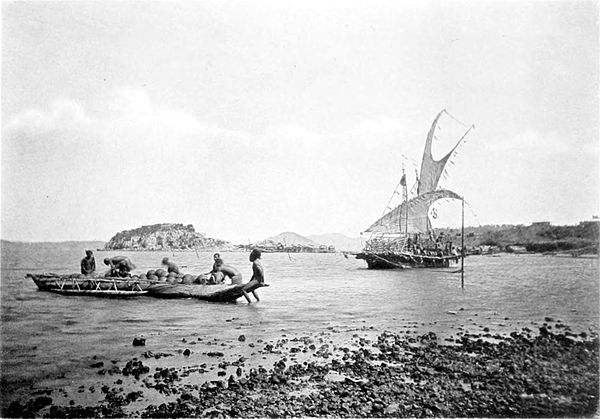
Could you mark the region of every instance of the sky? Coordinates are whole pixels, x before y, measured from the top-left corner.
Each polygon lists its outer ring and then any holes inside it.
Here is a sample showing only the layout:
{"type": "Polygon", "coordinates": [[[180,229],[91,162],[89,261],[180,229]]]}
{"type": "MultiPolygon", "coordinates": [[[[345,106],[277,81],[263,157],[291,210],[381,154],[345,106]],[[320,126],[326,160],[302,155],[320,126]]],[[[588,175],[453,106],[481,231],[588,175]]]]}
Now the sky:
{"type": "MultiPolygon", "coordinates": [[[[107,240],[119,231],[162,222],[193,224],[197,232],[238,243],[254,242],[287,230],[306,235],[336,232],[355,237],[380,217],[404,170],[412,183],[421,160],[427,131],[442,108],[466,126],[475,125],[458,151],[441,186],[466,197],[466,225],[523,224],[539,221],[573,225],[599,213],[599,70],[598,2],[594,1],[338,1],[257,1],[128,1],[2,2],[2,48],[1,239],[24,241],[107,240]]],[[[460,226],[460,213],[455,203],[438,208],[434,226],[460,226]]],[[[434,143],[434,156],[441,156],[457,138],[451,134],[434,143]]],[[[466,127],[449,118],[457,133],[466,127]]]]}

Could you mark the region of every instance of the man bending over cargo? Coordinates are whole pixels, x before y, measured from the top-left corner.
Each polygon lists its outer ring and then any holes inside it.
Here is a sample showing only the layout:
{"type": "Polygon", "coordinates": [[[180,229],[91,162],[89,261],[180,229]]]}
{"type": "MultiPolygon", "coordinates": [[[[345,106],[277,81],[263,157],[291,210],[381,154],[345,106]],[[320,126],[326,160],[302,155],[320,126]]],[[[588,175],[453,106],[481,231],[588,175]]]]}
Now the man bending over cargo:
{"type": "Polygon", "coordinates": [[[223,278],[223,283],[227,278],[231,278],[231,284],[242,284],[242,274],[235,268],[229,265],[224,264],[223,260],[218,257],[215,261],[215,267],[217,271],[222,273],[224,277],[223,278]]]}
{"type": "Polygon", "coordinates": [[[104,264],[110,267],[109,273],[108,271],[109,276],[122,277],[128,277],[131,270],[136,268],[128,257],[122,256],[114,256],[113,258],[104,258],[104,264]]]}
{"type": "Polygon", "coordinates": [[[180,274],[180,272],[179,268],[175,263],[170,261],[167,257],[166,257],[162,259],[162,265],[166,266],[167,268],[167,272],[170,273],[172,272],[176,274],[180,274]]]}

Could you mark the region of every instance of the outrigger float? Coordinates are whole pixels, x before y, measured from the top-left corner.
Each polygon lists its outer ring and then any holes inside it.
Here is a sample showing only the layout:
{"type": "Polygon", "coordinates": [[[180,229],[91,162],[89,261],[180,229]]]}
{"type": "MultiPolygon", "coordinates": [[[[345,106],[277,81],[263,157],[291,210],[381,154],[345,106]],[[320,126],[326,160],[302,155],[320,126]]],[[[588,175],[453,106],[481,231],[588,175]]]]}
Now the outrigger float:
{"type": "Polygon", "coordinates": [[[167,282],[150,280],[133,277],[126,278],[86,276],[77,274],[67,275],[60,275],[52,273],[34,274],[29,273],[25,277],[33,280],[39,290],[52,292],[64,295],[84,295],[102,297],[116,297],[121,298],[134,297],[146,295],[161,298],[194,298],[202,300],[217,302],[234,302],[246,293],[252,292],[259,288],[268,286],[268,284],[251,283],[226,285],[222,284],[213,285],[201,284],[172,284],[167,282]]]}

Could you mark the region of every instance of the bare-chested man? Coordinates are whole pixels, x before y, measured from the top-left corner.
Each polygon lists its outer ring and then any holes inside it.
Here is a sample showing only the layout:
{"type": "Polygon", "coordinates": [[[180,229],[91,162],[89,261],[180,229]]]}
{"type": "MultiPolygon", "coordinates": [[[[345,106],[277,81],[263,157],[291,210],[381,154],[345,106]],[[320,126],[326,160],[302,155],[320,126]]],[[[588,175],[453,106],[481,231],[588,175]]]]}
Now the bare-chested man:
{"type": "Polygon", "coordinates": [[[124,256],[114,256],[113,258],[104,258],[104,264],[110,266],[110,276],[127,277],[132,270],[136,268],[129,258],[124,256]]]}

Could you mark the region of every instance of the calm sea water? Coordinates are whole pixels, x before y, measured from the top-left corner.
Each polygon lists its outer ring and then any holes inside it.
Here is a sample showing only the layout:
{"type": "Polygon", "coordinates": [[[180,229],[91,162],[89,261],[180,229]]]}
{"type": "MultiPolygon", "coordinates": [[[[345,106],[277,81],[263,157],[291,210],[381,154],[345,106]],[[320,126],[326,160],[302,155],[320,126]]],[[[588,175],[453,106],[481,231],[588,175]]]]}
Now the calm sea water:
{"type": "MultiPolygon", "coordinates": [[[[59,377],[66,377],[72,381],[85,374],[92,355],[101,354],[103,359],[120,359],[139,355],[139,349],[131,346],[133,336],[147,337],[146,350],[172,352],[183,339],[191,335],[233,343],[242,332],[251,340],[269,340],[274,336],[314,335],[334,328],[351,333],[359,328],[371,328],[377,332],[418,326],[421,330],[450,335],[460,330],[476,332],[487,326],[493,332],[508,333],[526,326],[533,328],[549,316],[570,326],[574,332],[599,330],[599,272],[597,259],[560,258],[531,255],[472,256],[466,259],[465,288],[460,287],[460,275],[452,270],[368,271],[364,262],[338,254],[264,254],[262,259],[269,288],[259,289],[260,303],[249,305],[242,299],[234,304],[220,304],[188,299],[166,300],[143,297],[125,300],[77,296],[67,297],[37,290],[33,281],[24,278],[25,274],[46,272],[69,273],[77,272],[85,247],[78,243],[29,245],[8,243],[2,247],[1,294],[1,363],[2,394],[26,392],[59,377]]],[[[197,274],[210,271],[213,254],[189,252],[126,252],[141,272],[159,267],[162,257],[168,256],[190,273],[197,274]]],[[[247,281],[251,274],[248,253],[221,253],[226,262],[239,268],[247,281]]],[[[102,259],[116,252],[95,252],[97,265],[102,270],[102,259]]]]}

